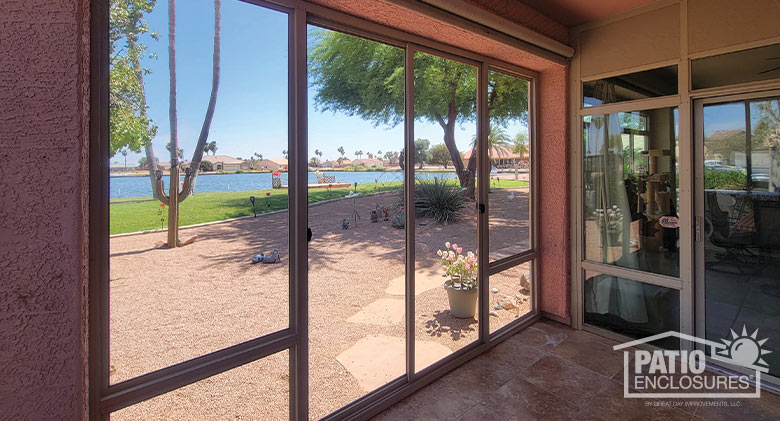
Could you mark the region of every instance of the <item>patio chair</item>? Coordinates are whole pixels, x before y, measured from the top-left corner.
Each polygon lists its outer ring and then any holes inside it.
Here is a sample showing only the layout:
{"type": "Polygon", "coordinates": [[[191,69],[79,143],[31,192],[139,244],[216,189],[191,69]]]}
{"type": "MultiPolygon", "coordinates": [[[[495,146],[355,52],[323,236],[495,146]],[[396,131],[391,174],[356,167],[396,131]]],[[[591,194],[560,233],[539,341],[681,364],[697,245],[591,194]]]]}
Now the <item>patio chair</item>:
{"type": "Polygon", "coordinates": [[[716,254],[717,260],[705,263],[706,268],[712,268],[724,264],[733,265],[741,274],[745,274],[743,268],[754,264],[755,254],[748,250],[754,246],[755,226],[749,223],[754,214],[747,205],[747,198],[743,197],[735,198],[732,212],[721,209],[720,204],[723,198],[718,196],[726,194],[718,192],[708,192],[706,199],[708,214],[705,218],[705,222],[710,227],[705,230],[707,237],[714,246],[724,249],[726,251],[716,254]]]}

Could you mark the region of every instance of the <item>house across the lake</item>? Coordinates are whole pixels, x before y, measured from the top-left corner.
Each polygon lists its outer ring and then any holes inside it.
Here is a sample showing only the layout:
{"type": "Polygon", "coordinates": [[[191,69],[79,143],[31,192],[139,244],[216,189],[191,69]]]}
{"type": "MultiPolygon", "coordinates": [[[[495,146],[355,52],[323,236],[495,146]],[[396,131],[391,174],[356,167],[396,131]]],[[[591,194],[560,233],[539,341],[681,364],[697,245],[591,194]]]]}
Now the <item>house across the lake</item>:
{"type": "Polygon", "coordinates": [[[286,170],[288,167],[288,160],[281,158],[266,158],[259,161],[255,164],[255,168],[277,171],[275,170],[286,170]]]}
{"type": "MultiPolygon", "coordinates": [[[[525,153],[514,152],[509,147],[503,146],[493,146],[491,148],[489,156],[491,160],[491,164],[499,168],[514,168],[516,165],[522,168],[527,167],[529,154],[525,153]]],[[[473,149],[463,152],[463,157],[464,161],[468,161],[470,159],[473,149]]]]}
{"type": "Polygon", "coordinates": [[[242,169],[242,164],[244,161],[236,158],[225,155],[214,155],[210,156],[206,155],[202,157],[202,161],[207,161],[212,163],[214,171],[236,171],[242,169]]]}
{"type": "Polygon", "coordinates": [[[383,161],[379,159],[373,158],[368,158],[364,159],[355,159],[352,163],[353,166],[374,167],[380,167],[384,165],[383,161]]]}
{"type": "Polygon", "coordinates": [[[127,165],[123,163],[119,163],[115,162],[110,164],[109,171],[113,173],[122,172],[126,172],[134,170],[132,165],[128,166],[127,165]]]}

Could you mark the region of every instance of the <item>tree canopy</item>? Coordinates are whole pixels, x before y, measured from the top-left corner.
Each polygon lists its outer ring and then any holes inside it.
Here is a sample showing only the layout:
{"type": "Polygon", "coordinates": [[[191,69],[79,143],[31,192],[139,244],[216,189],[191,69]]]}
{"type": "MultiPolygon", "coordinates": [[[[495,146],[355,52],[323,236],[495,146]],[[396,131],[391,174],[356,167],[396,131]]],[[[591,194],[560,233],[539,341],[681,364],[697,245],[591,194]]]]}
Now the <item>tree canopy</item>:
{"type": "Polygon", "coordinates": [[[429,159],[430,163],[436,165],[440,165],[446,168],[451,161],[450,155],[446,145],[442,144],[435,145],[430,149],[429,154],[429,159]]]}
{"type": "MultiPolygon", "coordinates": [[[[316,109],[342,112],[352,116],[357,115],[376,124],[395,126],[404,120],[404,70],[403,49],[337,32],[313,28],[309,33],[311,47],[308,60],[310,82],[317,90],[314,98],[316,109]]],[[[476,67],[425,53],[416,53],[415,58],[415,118],[435,123],[448,116],[450,104],[454,104],[458,122],[474,121],[476,117],[476,67]]],[[[491,70],[489,79],[488,102],[492,122],[505,126],[509,119],[528,119],[528,81],[491,70]]]]}
{"type": "Polygon", "coordinates": [[[312,47],[309,52],[308,61],[310,83],[318,89],[314,99],[317,110],[341,112],[351,116],[358,116],[377,125],[382,124],[394,126],[403,121],[404,103],[404,87],[403,50],[398,48],[336,32],[314,28],[309,31],[309,42],[312,47]]]}
{"type": "MultiPolygon", "coordinates": [[[[141,36],[149,32],[149,28],[143,18],[155,8],[156,0],[110,0],[110,9],[109,49],[110,55],[110,91],[109,98],[110,120],[109,126],[110,134],[110,144],[109,153],[111,157],[125,147],[137,153],[144,147],[150,144],[157,132],[157,127],[146,114],[147,107],[142,76],[150,71],[141,65],[141,59],[146,56],[147,47],[140,40],[141,36]]],[[[152,38],[157,39],[158,35],[151,31],[152,38]]]]}
{"type": "MultiPolygon", "coordinates": [[[[309,31],[309,44],[313,46],[309,51],[308,63],[310,83],[315,90],[314,100],[315,108],[321,111],[329,110],[363,118],[377,125],[395,126],[404,120],[404,54],[403,49],[341,33],[316,28],[309,31]]],[[[443,130],[443,138],[462,186],[472,190],[467,193],[472,197],[477,161],[473,158],[464,166],[455,142],[455,124],[476,121],[477,67],[425,53],[416,53],[414,63],[414,99],[415,119],[439,124],[443,130]]],[[[505,126],[512,120],[528,121],[528,81],[491,70],[488,82],[488,107],[492,123],[505,126]]]]}

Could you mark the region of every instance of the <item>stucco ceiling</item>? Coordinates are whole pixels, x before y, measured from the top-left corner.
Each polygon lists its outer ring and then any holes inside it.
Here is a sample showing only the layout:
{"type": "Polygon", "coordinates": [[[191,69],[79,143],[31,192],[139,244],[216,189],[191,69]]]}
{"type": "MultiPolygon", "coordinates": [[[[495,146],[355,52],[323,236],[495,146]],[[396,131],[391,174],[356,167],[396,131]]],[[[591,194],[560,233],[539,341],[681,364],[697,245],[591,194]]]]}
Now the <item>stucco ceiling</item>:
{"type": "Polygon", "coordinates": [[[587,22],[596,20],[640,6],[653,2],[655,0],[501,0],[508,2],[518,1],[530,7],[561,24],[568,26],[575,26],[587,22]]]}

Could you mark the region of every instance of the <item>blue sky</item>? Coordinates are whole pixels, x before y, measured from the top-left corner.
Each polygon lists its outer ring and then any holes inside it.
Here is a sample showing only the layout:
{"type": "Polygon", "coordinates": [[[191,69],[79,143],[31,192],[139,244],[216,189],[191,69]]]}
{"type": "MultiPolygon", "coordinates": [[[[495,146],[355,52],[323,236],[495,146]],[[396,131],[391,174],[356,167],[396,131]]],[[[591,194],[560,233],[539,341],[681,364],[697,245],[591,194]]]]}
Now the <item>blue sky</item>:
{"type": "MultiPolygon", "coordinates": [[[[282,157],[282,150],[287,149],[287,15],[234,0],[222,2],[221,76],[216,109],[208,140],[217,142],[219,154],[247,158],[257,151],[267,158],[282,157]]],[[[213,39],[213,2],[209,0],[190,0],[176,4],[176,50],[179,146],[184,150],[184,159],[190,159],[201,128],[211,89],[211,66],[213,39]]],[[[309,90],[309,157],[317,148],[323,152],[323,159],[336,159],[338,146],[344,146],[350,159],[355,159],[354,152],[359,149],[368,152],[400,151],[403,146],[403,127],[374,127],[372,122],[334,112],[316,113],[312,100],[314,92],[309,90]]],[[[160,34],[159,41],[145,38],[149,53],[157,53],[157,59],[146,59],[143,64],[152,71],[144,79],[150,116],[159,128],[153,143],[156,156],[163,162],[170,158],[165,146],[169,141],[168,97],[169,93],[167,22],[167,0],[159,0],[155,9],[147,18],[150,29],[160,34]]],[[[418,121],[415,125],[415,138],[428,138],[433,146],[442,142],[443,130],[436,124],[418,121]]],[[[456,130],[456,141],[461,151],[469,147],[475,128],[474,124],[465,124],[456,130]]],[[[512,124],[506,131],[512,136],[526,128],[519,124],[512,124]]],[[[127,163],[134,164],[144,153],[129,153],[127,163]]],[[[124,158],[118,154],[110,161],[122,162],[124,158]]]]}
{"type": "Polygon", "coordinates": [[[745,130],[745,108],[744,103],[732,103],[730,104],[720,104],[703,107],[703,116],[705,136],[710,136],[715,132],[721,130],[745,130]]]}

